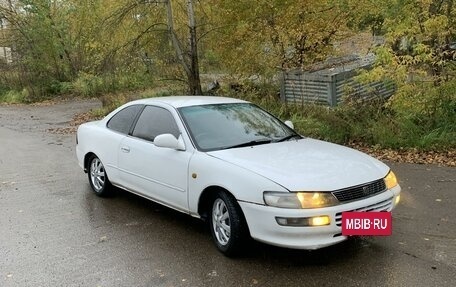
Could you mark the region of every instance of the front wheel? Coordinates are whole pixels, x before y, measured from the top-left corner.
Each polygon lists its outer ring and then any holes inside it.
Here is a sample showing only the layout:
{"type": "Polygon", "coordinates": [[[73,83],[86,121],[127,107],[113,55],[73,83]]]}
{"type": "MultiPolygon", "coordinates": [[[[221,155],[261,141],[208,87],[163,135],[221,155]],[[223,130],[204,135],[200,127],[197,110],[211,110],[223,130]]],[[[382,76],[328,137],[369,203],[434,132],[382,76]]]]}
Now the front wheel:
{"type": "Polygon", "coordinates": [[[210,226],[212,237],[218,249],[227,256],[231,256],[237,254],[241,249],[241,247],[247,237],[247,227],[241,209],[232,195],[222,191],[216,195],[212,204],[210,226]]]}
{"type": "Polygon", "coordinates": [[[101,196],[108,196],[111,192],[112,187],[107,176],[104,166],[99,158],[93,155],[89,160],[89,167],[88,176],[89,182],[93,191],[94,191],[96,195],[101,196]]]}

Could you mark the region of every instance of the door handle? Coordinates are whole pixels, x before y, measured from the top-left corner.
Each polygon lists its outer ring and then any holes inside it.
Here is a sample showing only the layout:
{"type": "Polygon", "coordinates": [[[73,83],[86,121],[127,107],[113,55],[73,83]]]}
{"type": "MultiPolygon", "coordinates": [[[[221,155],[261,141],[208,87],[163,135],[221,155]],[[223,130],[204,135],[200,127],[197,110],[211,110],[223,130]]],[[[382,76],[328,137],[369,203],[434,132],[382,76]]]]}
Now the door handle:
{"type": "Polygon", "coordinates": [[[128,147],[121,147],[121,151],[127,153],[131,152],[130,151],[130,148],[128,147]]]}

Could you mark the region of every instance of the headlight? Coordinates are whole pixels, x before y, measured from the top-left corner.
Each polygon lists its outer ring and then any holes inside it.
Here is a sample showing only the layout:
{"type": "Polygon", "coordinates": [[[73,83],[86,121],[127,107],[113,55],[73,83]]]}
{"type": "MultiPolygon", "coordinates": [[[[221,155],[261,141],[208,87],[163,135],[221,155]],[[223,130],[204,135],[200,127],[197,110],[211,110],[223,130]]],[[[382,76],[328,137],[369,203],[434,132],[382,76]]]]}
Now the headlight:
{"type": "Polygon", "coordinates": [[[283,208],[300,209],[314,208],[318,208],[336,205],[340,202],[330,193],[308,192],[291,193],[277,192],[264,192],[264,200],[266,205],[283,208]]]}
{"type": "Polygon", "coordinates": [[[395,175],[391,170],[386,176],[384,179],[385,183],[387,188],[390,189],[398,185],[398,183],[397,179],[395,175]]]}

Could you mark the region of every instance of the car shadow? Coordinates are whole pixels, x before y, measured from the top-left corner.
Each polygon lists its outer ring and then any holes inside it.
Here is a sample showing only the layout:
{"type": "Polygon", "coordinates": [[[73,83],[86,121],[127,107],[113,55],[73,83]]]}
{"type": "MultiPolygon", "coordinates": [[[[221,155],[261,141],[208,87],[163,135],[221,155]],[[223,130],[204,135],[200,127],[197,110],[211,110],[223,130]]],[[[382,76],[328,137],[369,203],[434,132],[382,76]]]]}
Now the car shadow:
{"type": "MultiPolygon", "coordinates": [[[[169,242],[161,248],[168,248],[170,252],[191,252],[190,256],[200,255],[205,257],[209,256],[224,257],[216,248],[213,243],[208,225],[203,221],[120,189],[115,189],[113,196],[106,198],[99,198],[88,189],[85,196],[88,213],[90,218],[97,218],[102,222],[108,222],[123,228],[121,225],[130,226],[132,221],[139,226],[143,226],[142,232],[146,233],[153,238],[152,242],[169,242]],[[169,238],[179,238],[180,245],[175,244],[169,238]],[[161,233],[154,232],[159,228],[161,233]]],[[[380,248],[367,237],[354,237],[338,244],[317,250],[300,250],[277,247],[252,240],[246,241],[242,252],[232,259],[251,262],[259,261],[275,265],[314,266],[324,266],[343,262],[348,258],[356,258],[364,248],[380,248]]]]}

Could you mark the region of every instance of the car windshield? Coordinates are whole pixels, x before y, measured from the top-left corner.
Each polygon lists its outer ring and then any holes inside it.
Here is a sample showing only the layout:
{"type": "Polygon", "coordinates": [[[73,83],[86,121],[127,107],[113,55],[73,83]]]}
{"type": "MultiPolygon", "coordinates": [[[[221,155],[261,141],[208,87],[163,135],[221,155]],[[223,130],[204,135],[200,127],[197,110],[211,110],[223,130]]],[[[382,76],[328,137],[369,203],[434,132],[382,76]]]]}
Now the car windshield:
{"type": "Polygon", "coordinates": [[[269,143],[299,137],[293,130],[271,115],[253,104],[245,103],[231,103],[229,104],[213,104],[196,106],[192,106],[179,108],[179,111],[198,149],[205,151],[212,151],[216,150],[249,146],[269,143]]]}

